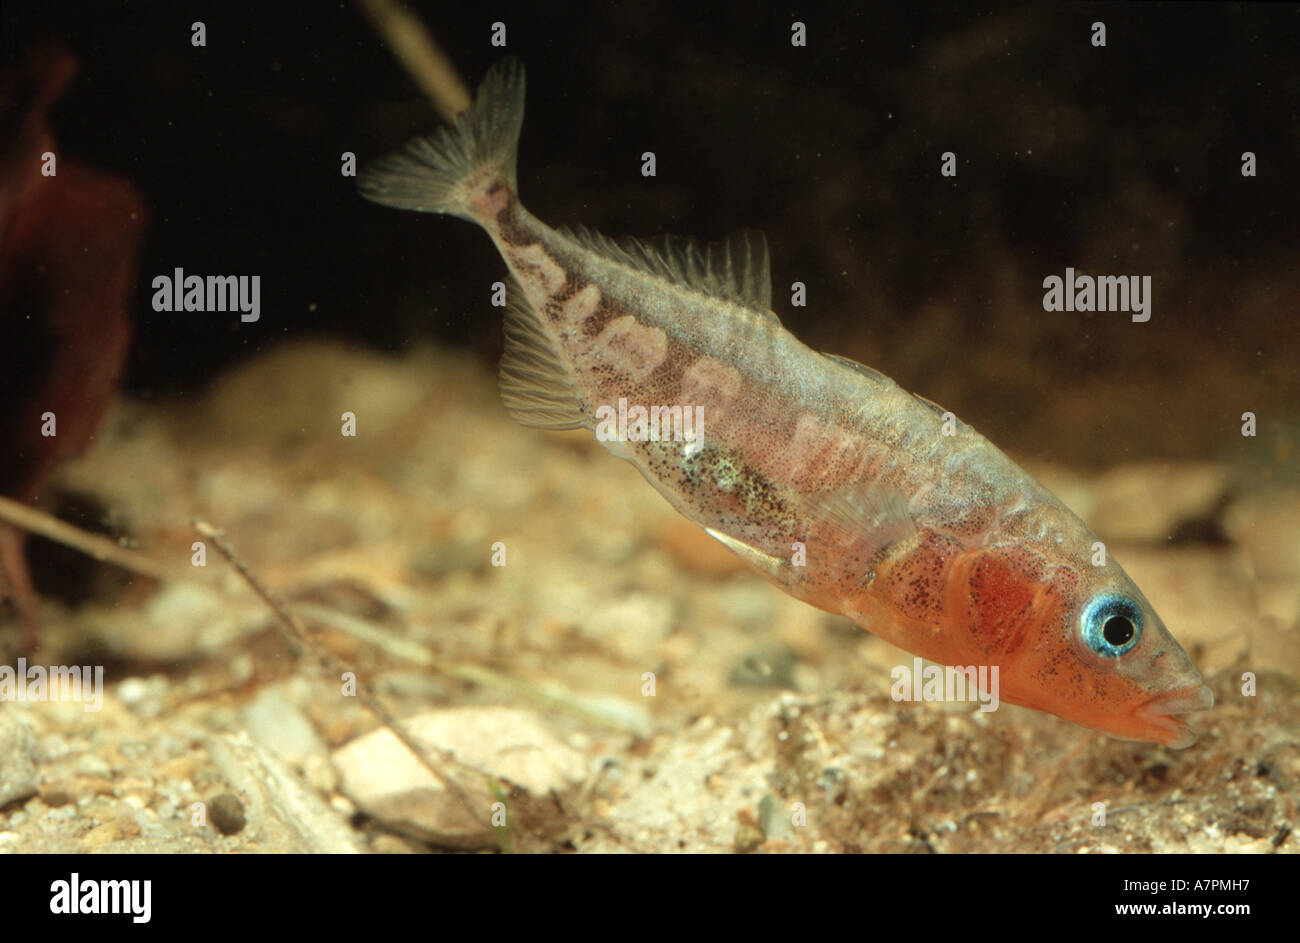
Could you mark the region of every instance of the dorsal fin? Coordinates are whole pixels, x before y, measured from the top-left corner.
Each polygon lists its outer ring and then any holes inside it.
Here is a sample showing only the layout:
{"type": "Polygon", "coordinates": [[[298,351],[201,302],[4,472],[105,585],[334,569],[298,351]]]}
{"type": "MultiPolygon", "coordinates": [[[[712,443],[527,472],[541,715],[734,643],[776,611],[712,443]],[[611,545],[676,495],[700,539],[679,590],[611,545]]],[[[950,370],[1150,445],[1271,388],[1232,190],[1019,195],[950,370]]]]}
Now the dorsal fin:
{"type": "Polygon", "coordinates": [[[844,356],[823,352],[823,356],[839,364],[865,376],[878,383],[894,385],[894,381],[882,372],[844,356]]]}
{"type": "Polygon", "coordinates": [[[718,242],[704,243],[684,237],[665,235],[646,240],[630,237],[609,237],[587,227],[559,227],[560,232],[586,248],[614,261],[624,263],[660,276],[680,285],[748,308],[776,320],[771,310],[771,284],[769,259],[764,235],[759,230],[741,230],[718,242]]]}
{"type": "MultiPolygon", "coordinates": [[[[882,382],[892,385],[896,385],[894,381],[882,372],[846,357],[826,352],[822,355],[877,382],[882,382]]],[[[921,395],[913,392],[911,395],[922,404],[941,416],[948,412],[936,403],[921,395]]]]}
{"type": "Polygon", "coordinates": [[[913,392],[912,396],[937,414],[941,416],[949,412],[933,401],[919,394],[913,392]]]}

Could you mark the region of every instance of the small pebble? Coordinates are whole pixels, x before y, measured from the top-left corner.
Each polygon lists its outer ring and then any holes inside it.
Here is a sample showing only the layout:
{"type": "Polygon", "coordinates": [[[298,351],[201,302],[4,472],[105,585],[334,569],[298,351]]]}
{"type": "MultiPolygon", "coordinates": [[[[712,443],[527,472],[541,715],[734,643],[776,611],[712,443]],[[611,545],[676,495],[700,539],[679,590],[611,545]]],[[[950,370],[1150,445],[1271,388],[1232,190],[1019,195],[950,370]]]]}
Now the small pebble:
{"type": "Polygon", "coordinates": [[[0,806],[36,795],[38,787],[38,756],[37,739],[30,725],[24,720],[10,713],[0,713],[0,806]]]}
{"type": "Polygon", "coordinates": [[[216,796],[208,802],[209,821],[222,835],[232,835],[242,831],[246,824],[246,818],[243,804],[239,798],[232,793],[227,792],[216,796]]]}

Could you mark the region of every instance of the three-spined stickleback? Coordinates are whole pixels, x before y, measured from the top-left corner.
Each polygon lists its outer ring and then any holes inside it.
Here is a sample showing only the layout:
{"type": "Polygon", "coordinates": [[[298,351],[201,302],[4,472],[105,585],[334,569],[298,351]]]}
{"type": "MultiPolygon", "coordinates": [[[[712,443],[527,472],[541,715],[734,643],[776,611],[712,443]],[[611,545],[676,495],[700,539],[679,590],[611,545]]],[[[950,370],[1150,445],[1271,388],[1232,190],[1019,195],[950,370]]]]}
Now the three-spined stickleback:
{"type": "Polygon", "coordinates": [[[1213,706],[1211,691],[1136,585],[1109,555],[1095,566],[1095,534],[1053,495],[973,429],[869,367],[809,348],[784,329],[771,309],[768,253],[763,236],[749,231],[710,245],[679,238],[613,239],[585,229],[550,228],[529,214],[519,201],[514,158],[523,118],[524,76],[520,64],[508,59],[492,69],[456,126],[414,142],[362,174],[361,194],[389,206],[459,216],[486,229],[512,273],[500,382],[505,407],[525,425],[551,429],[588,428],[612,453],[632,463],[670,503],[790,595],[851,620],[899,647],[942,664],[997,666],[1002,698],[1125,738],[1189,747],[1196,736],[1176,715],[1213,706]]]}

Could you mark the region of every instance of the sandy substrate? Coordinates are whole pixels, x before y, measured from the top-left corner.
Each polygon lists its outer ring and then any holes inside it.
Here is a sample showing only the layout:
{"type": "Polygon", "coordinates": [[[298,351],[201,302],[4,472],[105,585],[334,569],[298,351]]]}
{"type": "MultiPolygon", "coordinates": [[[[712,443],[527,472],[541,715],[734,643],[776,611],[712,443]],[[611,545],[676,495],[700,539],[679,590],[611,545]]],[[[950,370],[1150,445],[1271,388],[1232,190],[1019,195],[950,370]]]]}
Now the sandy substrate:
{"type": "Polygon", "coordinates": [[[1186,751],[1116,741],[1049,716],[1009,706],[983,714],[966,705],[894,704],[888,670],[912,658],[849,624],[782,596],[674,512],[631,469],[582,436],[517,427],[499,405],[490,371],[468,358],[426,349],[396,359],[324,343],[282,347],[228,374],[201,401],[163,406],[120,401],[94,450],[60,474],[59,491],[101,511],[86,519],[182,574],[162,583],[91,566],[45,596],[42,663],[104,665],[106,693],[97,713],[70,702],[0,704],[0,851],[421,851],[445,846],[526,851],[1295,852],[1300,765],[1300,497],[1295,482],[1211,464],[1129,464],[1096,477],[1024,463],[1095,526],[1208,677],[1219,705],[1192,719],[1202,738],[1186,751]],[[309,657],[296,657],[262,606],[209,547],[205,567],[192,567],[195,516],[218,524],[257,574],[322,629],[320,640],[426,736],[443,782],[397,745],[375,739],[376,718],[309,657]],[[355,413],[357,436],[341,436],[342,413],[355,413]]]}

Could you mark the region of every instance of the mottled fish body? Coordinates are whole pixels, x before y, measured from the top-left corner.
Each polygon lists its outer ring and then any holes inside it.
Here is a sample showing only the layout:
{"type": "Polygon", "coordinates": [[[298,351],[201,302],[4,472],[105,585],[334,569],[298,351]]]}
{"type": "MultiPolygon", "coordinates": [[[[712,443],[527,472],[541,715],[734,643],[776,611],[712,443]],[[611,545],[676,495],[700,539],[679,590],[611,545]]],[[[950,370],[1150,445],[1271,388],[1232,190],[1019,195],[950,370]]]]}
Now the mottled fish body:
{"type": "Polygon", "coordinates": [[[1049,712],[1117,736],[1187,747],[1196,737],[1175,714],[1209,708],[1214,700],[1193,665],[1136,586],[1112,558],[1093,566],[1095,535],[1064,505],[977,432],[868,367],[811,350],[783,328],[771,310],[768,256],[762,235],[747,231],[710,246],[670,236],[652,240],[612,239],[587,230],[552,229],[529,214],[518,200],[514,158],[523,114],[523,67],[508,59],[492,70],[456,127],[416,141],[363,174],[362,195],[389,206],[457,215],[485,228],[513,274],[500,386],[507,409],[526,425],[555,429],[590,428],[610,451],[632,463],[675,507],[796,598],[848,618],[902,648],[942,664],[998,666],[1002,699],[1049,712]]]}

